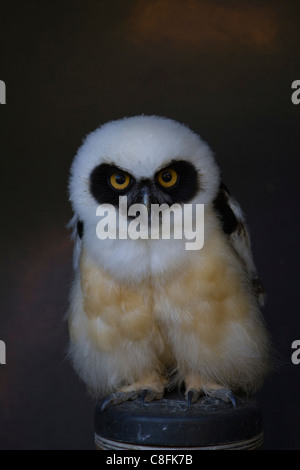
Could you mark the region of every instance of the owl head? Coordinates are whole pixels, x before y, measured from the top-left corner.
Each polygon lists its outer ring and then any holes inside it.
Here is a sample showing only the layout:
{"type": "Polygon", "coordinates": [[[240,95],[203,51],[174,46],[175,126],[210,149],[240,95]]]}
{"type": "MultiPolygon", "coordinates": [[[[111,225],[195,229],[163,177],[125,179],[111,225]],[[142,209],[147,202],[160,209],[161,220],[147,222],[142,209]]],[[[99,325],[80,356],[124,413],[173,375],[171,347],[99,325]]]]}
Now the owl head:
{"type": "Polygon", "coordinates": [[[72,167],[69,187],[70,191],[70,198],[74,211],[84,223],[95,219],[96,210],[99,204],[111,204],[118,208],[119,196],[127,196],[129,206],[136,203],[153,204],[181,204],[190,203],[209,204],[216,195],[219,183],[219,171],[209,147],[200,137],[185,126],[173,120],[155,116],[138,116],[121,119],[104,124],[86,137],[75,158],[72,167]]]}

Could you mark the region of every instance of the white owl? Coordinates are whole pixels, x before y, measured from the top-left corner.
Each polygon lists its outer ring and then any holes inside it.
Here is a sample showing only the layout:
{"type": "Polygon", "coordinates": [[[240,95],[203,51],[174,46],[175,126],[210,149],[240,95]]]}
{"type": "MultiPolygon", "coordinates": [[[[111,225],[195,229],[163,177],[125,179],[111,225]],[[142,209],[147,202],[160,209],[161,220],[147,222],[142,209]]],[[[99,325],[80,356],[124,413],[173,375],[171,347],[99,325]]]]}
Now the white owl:
{"type": "Polygon", "coordinates": [[[189,406],[203,394],[211,395],[235,404],[234,393],[252,394],[260,387],[269,369],[269,340],[260,311],[263,295],[252,258],[249,237],[240,207],[220,181],[220,172],[209,147],[200,137],[185,126],[175,121],[157,116],[135,116],[107,123],[87,136],[75,157],[71,170],[69,189],[74,215],[71,224],[74,229],[75,244],[74,263],[75,275],[70,297],[69,319],[70,339],[69,353],[75,369],[96,399],[109,396],[106,402],[116,404],[139,396],[148,401],[161,398],[168,387],[184,384],[186,397],[189,406]],[[134,218],[119,208],[120,196],[126,196],[129,208],[134,204],[143,204],[148,209],[153,205],[176,205],[184,209],[185,205],[204,205],[204,244],[200,250],[186,250],[186,237],[165,239],[161,237],[133,239],[111,236],[101,240],[97,235],[97,207],[109,204],[118,216],[117,224],[129,225],[134,218]]]}

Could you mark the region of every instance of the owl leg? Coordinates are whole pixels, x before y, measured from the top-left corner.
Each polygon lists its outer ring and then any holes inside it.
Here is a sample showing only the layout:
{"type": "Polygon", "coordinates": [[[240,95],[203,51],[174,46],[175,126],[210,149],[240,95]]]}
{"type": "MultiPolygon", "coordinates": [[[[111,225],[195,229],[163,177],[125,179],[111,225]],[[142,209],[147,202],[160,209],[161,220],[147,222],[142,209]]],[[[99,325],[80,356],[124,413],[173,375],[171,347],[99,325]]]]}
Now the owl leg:
{"type": "Polygon", "coordinates": [[[216,398],[220,399],[225,402],[231,402],[233,407],[236,408],[237,406],[235,397],[231,390],[220,385],[216,383],[212,382],[203,381],[202,377],[189,376],[187,380],[185,381],[186,385],[186,390],[185,394],[188,406],[189,409],[192,403],[196,403],[200,395],[205,395],[216,398]]]}
{"type": "Polygon", "coordinates": [[[134,400],[139,397],[141,405],[143,405],[145,401],[149,402],[156,399],[160,399],[163,397],[165,388],[167,384],[167,379],[161,376],[153,374],[147,376],[144,380],[138,381],[128,386],[123,387],[118,391],[106,398],[102,404],[101,410],[103,411],[106,407],[110,404],[116,405],[124,402],[130,400],[134,400]]]}

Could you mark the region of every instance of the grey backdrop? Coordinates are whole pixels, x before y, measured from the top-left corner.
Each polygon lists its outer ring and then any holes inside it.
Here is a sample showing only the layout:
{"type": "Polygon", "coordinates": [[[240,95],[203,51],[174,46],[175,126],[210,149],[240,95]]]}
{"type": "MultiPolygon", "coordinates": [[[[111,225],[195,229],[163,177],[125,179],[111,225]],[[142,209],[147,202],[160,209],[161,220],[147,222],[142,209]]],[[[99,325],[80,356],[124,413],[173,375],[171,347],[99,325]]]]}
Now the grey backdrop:
{"type": "Polygon", "coordinates": [[[64,317],[68,302],[68,292],[72,276],[71,258],[72,246],[65,226],[71,216],[67,193],[68,172],[73,157],[84,135],[108,120],[141,113],[163,115],[186,123],[210,144],[222,169],[224,180],[245,211],[252,238],[256,263],[268,293],[268,302],[264,314],[277,351],[278,369],[266,383],[260,395],[265,419],[265,449],[300,449],[299,365],[292,365],[292,341],[300,338],[299,301],[299,131],[300,106],[291,103],[291,83],[300,78],[299,1],[241,0],[237,1],[179,0],[82,0],[51,2],[30,1],[2,2],[0,8],[0,79],[6,82],[8,104],[0,106],[1,198],[1,280],[0,339],[6,342],[8,365],[0,365],[0,449],[93,449],[93,405],[65,357],[68,334],[64,317]]]}

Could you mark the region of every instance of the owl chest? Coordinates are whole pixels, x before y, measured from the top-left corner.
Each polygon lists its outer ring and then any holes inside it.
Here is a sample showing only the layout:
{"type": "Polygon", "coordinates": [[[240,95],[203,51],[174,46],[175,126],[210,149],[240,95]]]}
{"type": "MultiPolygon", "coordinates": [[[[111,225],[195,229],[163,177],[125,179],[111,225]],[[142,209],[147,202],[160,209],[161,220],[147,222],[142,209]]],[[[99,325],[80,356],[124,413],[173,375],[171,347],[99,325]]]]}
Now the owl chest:
{"type": "Polygon", "coordinates": [[[204,338],[210,337],[214,331],[222,332],[222,325],[234,315],[238,308],[239,315],[243,315],[247,309],[247,303],[242,291],[239,274],[233,269],[227,266],[225,262],[207,257],[201,259],[201,263],[195,262],[184,269],[179,270],[168,276],[154,278],[142,281],[133,285],[118,282],[102,272],[85,269],[85,274],[81,279],[84,313],[88,318],[93,326],[97,324],[97,332],[105,332],[105,337],[111,336],[118,342],[120,338],[128,340],[142,340],[150,337],[157,333],[167,337],[170,331],[180,330],[189,334],[196,333],[204,338]]]}

